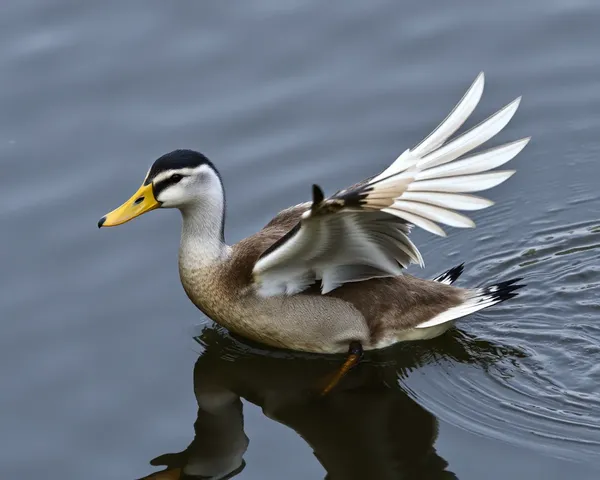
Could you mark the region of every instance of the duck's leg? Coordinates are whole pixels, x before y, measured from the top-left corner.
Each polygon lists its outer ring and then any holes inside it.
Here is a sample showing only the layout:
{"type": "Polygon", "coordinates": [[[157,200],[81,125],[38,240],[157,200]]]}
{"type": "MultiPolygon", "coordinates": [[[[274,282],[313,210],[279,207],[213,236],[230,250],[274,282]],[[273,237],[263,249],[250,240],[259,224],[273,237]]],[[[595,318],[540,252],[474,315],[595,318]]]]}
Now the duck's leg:
{"type": "Polygon", "coordinates": [[[354,341],[350,343],[346,360],[339,370],[335,374],[326,387],[322,390],[321,395],[323,396],[329,393],[351,369],[358,364],[363,354],[363,349],[361,343],[357,341],[354,341]]]}

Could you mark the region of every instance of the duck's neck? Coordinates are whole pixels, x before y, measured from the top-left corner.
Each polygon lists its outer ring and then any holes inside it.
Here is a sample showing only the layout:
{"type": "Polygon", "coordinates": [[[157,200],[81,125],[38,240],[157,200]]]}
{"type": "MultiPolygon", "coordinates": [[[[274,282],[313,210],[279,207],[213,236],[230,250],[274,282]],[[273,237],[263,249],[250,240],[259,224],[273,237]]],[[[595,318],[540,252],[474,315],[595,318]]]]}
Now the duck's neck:
{"type": "Polygon", "coordinates": [[[229,248],[224,240],[223,228],[224,218],[224,200],[216,199],[214,201],[191,205],[181,210],[183,220],[179,258],[180,267],[188,269],[196,269],[211,266],[227,257],[229,252],[229,248]]]}

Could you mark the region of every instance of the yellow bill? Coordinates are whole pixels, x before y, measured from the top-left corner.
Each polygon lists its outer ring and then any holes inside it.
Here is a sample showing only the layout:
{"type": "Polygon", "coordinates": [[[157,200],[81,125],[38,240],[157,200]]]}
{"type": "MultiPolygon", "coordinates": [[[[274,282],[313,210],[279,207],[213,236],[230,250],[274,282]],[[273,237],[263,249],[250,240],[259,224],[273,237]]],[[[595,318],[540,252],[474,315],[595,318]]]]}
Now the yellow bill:
{"type": "Polygon", "coordinates": [[[120,225],[129,221],[147,212],[158,208],[161,204],[155,199],[151,183],[147,185],[142,185],[134,195],[122,205],[100,219],[98,223],[98,227],[110,227],[120,225]]]}

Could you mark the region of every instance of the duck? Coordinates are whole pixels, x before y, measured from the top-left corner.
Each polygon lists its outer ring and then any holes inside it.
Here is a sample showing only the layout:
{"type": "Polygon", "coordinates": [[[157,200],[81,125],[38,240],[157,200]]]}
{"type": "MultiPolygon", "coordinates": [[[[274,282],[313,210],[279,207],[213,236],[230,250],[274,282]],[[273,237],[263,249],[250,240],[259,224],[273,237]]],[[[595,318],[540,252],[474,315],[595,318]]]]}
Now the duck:
{"type": "Polygon", "coordinates": [[[520,278],[473,288],[456,287],[453,282],[462,271],[462,265],[433,279],[422,279],[405,272],[411,264],[425,266],[422,255],[409,236],[415,226],[440,237],[447,236],[440,224],[457,228],[475,228],[473,220],[459,211],[472,212],[493,206],[493,201],[471,194],[495,187],[509,179],[516,170],[496,170],[520,153],[531,137],[484,149],[478,149],[504,129],[513,117],[522,101],[520,96],[466,132],[456,134],[481,101],[486,77],[482,71],[446,118],[418,144],[405,150],[384,171],[327,196],[319,185],[312,185],[312,200],[281,210],[260,231],[230,246],[225,242],[225,190],[221,175],[211,160],[196,150],[178,149],[159,157],[148,170],[142,184],[129,200],[100,219],[97,227],[115,227],[158,208],[178,209],[183,217],[178,259],[179,275],[184,290],[191,302],[213,321],[237,335],[268,346],[288,350],[327,354],[347,353],[353,365],[365,350],[383,349],[399,342],[430,339],[445,333],[457,320],[516,296],[520,278]]]}

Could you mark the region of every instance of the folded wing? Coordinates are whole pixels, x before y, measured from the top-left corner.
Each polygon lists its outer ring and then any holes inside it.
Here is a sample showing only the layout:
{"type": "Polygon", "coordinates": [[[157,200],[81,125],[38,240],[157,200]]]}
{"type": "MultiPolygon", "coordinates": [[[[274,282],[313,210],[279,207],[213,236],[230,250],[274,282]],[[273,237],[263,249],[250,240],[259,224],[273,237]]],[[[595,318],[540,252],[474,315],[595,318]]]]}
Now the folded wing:
{"type": "Polygon", "coordinates": [[[413,224],[437,235],[446,236],[439,224],[462,228],[475,227],[473,220],[455,210],[469,211],[482,209],[492,205],[492,201],[470,194],[491,188],[505,181],[513,174],[513,170],[491,170],[504,164],[516,156],[529,143],[527,138],[475,153],[470,153],[492,138],[508,124],[519,106],[520,98],[515,100],[473,128],[454,138],[450,138],[463,124],[475,109],[483,94],[484,76],[482,72],[447,118],[430,134],[414,148],[407,150],[381,174],[326,198],[318,186],[313,186],[313,202],[302,215],[298,224],[283,237],[264,252],[254,266],[253,275],[262,295],[294,295],[320,280],[323,295],[346,282],[364,281],[371,278],[401,275],[402,269],[413,263],[423,265],[422,255],[408,237],[413,224]]]}

